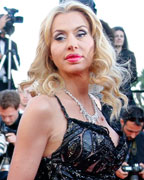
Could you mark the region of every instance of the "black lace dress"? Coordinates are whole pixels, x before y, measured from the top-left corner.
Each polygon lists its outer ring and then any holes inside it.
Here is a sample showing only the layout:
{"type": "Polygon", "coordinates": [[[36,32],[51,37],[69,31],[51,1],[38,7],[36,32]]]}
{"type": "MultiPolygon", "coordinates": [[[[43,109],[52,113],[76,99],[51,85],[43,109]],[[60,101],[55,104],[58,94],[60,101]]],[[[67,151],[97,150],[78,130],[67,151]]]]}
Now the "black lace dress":
{"type": "Polygon", "coordinates": [[[71,179],[78,180],[115,180],[115,171],[119,168],[121,164],[124,160],[127,147],[123,135],[117,130],[119,129],[114,128],[119,135],[120,139],[119,138],[119,143],[117,147],[115,147],[110,137],[107,129],[103,127],[87,122],[80,121],[76,119],[70,118],[66,112],[59,99],[57,98],[62,110],[63,111],[68,123],[67,126],[67,130],[64,136],[62,144],[59,149],[54,152],[50,158],[47,157],[43,158],[40,164],[35,180],[73,180],[71,179]]]}

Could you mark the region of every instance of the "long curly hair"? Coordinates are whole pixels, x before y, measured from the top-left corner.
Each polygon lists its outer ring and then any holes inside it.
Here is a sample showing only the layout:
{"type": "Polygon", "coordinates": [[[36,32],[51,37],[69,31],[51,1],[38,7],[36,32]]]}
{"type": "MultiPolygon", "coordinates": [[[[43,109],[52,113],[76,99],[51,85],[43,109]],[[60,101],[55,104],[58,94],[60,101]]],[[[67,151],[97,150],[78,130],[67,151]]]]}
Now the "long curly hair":
{"type": "Polygon", "coordinates": [[[101,23],[93,11],[89,7],[78,2],[69,2],[67,3],[63,3],[59,5],[50,12],[41,25],[40,36],[34,61],[31,66],[28,72],[29,77],[28,81],[22,83],[22,86],[29,85],[34,85],[37,92],[41,94],[53,95],[59,90],[65,88],[65,84],[63,79],[60,75],[57,68],[51,59],[51,54],[50,50],[51,42],[51,29],[54,18],[58,15],[62,13],[67,13],[73,11],[77,11],[83,14],[88,21],[90,26],[91,34],[94,40],[95,46],[93,62],[90,68],[89,84],[99,85],[103,87],[102,94],[102,102],[107,104],[113,107],[113,111],[112,116],[115,115],[116,117],[119,113],[123,102],[127,105],[127,97],[118,90],[122,82],[123,76],[123,72],[126,70],[116,64],[116,59],[115,52],[113,48],[108,41],[103,33],[103,31],[101,23]]]}

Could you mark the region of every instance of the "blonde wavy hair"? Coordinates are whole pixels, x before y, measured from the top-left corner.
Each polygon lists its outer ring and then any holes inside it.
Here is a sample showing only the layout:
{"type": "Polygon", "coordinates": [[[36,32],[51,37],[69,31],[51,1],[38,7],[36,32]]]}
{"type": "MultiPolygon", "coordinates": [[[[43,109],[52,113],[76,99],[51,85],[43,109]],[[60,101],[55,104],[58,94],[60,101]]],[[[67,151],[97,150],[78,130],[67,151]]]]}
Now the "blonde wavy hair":
{"type": "Polygon", "coordinates": [[[114,114],[117,118],[122,106],[122,100],[126,106],[127,102],[127,97],[119,91],[120,86],[122,82],[124,69],[116,64],[116,59],[115,52],[109,41],[108,41],[103,32],[102,26],[100,22],[96,16],[93,12],[89,7],[78,2],[74,2],[70,2],[64,3],[59,5],[50,12],[41,25],[40,36],[34,61],[31,65],[30,70],[29,68],[28,75],[29,79],[21,84],[21,86],[30,85],[34,85],[37,93],[40,94],[54,95],[58,90],[65,88],[65,84],[63,79],[58,72],[57,68],[51,59],[51,54],[50,50],[51,42],[51,29],[54,19],[58,14],[65,13],[72,11],[77,11],[82,13],[88,21],[90,26],[91,34],[94,40],[95,44],[95,50],[94,55],[93,62],[90,69],[90,74],[89,83],[99,85],[103,87],[102,94],[102,102],[107,104],[113,107],[112,117],[114,114]]]}

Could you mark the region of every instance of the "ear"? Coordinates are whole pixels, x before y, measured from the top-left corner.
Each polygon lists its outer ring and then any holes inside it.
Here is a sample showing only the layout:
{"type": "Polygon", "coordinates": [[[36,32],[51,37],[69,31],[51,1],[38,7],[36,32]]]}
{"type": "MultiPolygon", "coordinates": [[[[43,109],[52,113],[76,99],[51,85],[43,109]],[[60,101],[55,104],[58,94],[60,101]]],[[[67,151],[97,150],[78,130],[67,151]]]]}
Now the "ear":
{"type": "Polygon", "coordinates": [[[123,128],[124,125],[124,121],[121,117],[120,119],[120,123],[123,128]]]}
{"type": "Polygon", "coordinates": [[[17,110],[19,111],[21,108],[21,101],[17,110]]]}

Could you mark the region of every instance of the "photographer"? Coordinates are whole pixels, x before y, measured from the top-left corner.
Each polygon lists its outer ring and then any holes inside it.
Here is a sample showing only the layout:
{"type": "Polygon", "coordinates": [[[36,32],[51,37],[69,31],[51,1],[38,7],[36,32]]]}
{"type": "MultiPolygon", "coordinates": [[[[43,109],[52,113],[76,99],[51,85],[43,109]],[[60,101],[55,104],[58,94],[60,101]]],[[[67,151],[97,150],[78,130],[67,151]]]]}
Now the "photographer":
{"type": "Polygon", "coordinates": [[[135,180],[139,179],[140,180],[144,179],[144,132],[142,131],[144,124],[144,113],[142,109],[141,108],[134,105],[130,106],[129,106],[127,110],[123,110],[121,114],[120,123],[121,123],[121,127],[126,136],[127,140],[128,150],[127,155],[125,161],[121,167],[117,170],[116,174],[120,179],[131,180],[135,180]]]}
{"type": "Polygon", "coordinates": [[[1,31],[5,26],[6,24],[10,19],[8,17],[8,15],[2,15],[4,16],[0,17],[0,33],[1,31]]]}
{"type": "MultiPolygon", "coordinates": [[[[20,98],[18,93],[14,90],[4,90],[0,92],[0,107],[1,125],[0,130],[3,135],[4,135],[7,142],[8,143],[6,153],[3,153],[3,158],[5,158],[5,155],[9,160],[9,164],[11,161],[12,156],[14,148],[14,147],[16,140],[16,134],[19,123],[21,116],[19,113],[20,98]]],[[[1,180],[1,173],[3,173],[4,172],[0,170],[0,180],[1,180]]],[[[1,165],[2,161],[2,159],[0,163],[1,165]]],[[[1,150],[3,149],[1,146],[1,150]]]]}
{"type": "MultiPolygon", "coordinates": [[[[6,37],[6,35],[10,32],[15,30],[10,30],[15,27],[11,26],[11,27],[7,26],[7,24],[8,22],[9,24],[10,19],[8,15],[2,15],[0,18],[0,64],[2,61],[2,59],[4,56],[5,55],[4,63],[1,68],[0,71],[0,90],[8,89],[8,75],[9,65],[11,68],[12,69],[17,70],[17,67],[14,60],[14,55],[16,60],[18,64],[19,66],[20,64],[20,59],[18,54],[17,45],[15,42],[10,40],[11,39],[6,37]],[[11,56],[11,65],[10,65],[8,59],[9,61],[9,56],[11,56]],[[9,42],[11,45],[11,49],[9,49],[9,42]]],[[[11,77],[11,85],[10,89],[16,89],[14,83],[13,79],[11,77]]]]}

